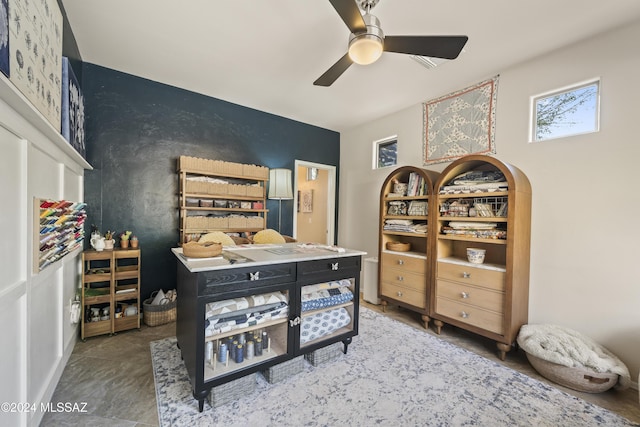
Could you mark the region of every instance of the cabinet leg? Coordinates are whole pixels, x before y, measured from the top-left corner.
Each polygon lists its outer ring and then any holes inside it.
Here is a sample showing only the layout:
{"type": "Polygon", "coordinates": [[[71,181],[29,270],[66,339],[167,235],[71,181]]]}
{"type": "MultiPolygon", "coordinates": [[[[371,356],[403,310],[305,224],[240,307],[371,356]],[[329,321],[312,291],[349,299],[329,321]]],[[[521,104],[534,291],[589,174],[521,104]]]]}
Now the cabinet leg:
{"type": "Polygon", "coordinates": [[[203,412],[205,400],[210,391],[211,390],[203,390],[198,393],[194,392],[193,393],[194,398],[199,401],[198,402],[198,408],[199,412],[203,412]]]}
{"type": "Polygon", "coordinates": [[[347,354],[348,346],[352,341],[352,338],[350,337],[342,341],[344,346],[343,353],[346,354],[347,354]]]}
{"type": "Polygon", "coordinates": [[[496,344],[499,351],[499,357],[503,362],[506,358],[506,353],[510,351],[511,350],[511,346],[503,343],[497,342],[496,344]]]}
{"type": "Polygon", "coordinates": [[[421,317],[423,322],[424,328],[427,329],[428,329],[428,325],[430,320],[429,316],[425,315],[422,315],[421,317]]]}
{"type": "Polygon", "coordinates": [[[383,313],[386,312],[386,308],[388,303],[386,302],[388,301],[383,300],[381,301],[382,309],[383,313]]]}
{"type": "Polygon", "coordinates": [[[442,321],[438,320],[434,320],[434,324],[437,335],[441,333],[441,329],[444,324],[442,321]]]}

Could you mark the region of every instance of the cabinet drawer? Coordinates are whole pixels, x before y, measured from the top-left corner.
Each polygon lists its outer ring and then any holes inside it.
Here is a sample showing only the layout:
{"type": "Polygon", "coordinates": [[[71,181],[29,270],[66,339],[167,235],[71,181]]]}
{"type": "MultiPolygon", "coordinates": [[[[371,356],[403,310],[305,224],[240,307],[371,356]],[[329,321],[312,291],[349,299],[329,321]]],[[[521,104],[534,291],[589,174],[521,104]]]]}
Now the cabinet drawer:
{"type": "Polygon", "coordinates": [[[338,257],[326,259],[300,262],[298,264],[298,279],[307,279],[318,278],[320,279],[324,276],[333,276],[342,278],[340,272],[350,270],[350,275],[355,271],[359,271],[361,266],[361,259],[360,255],[355,257],[338,257]]]}
{"type": "Polygon", "coordinates": [[[383,270],[390,268],[401,269],[420,274],[426,274],[426,259],[401,255],[382,253],[382,266],[383,270]]]}
{"type": "Polygon", "coordinates": [[[386,296],[395,300],[403,302],[422,309],[426,308],[426,296],[425,292],[421,292],[385,282],[381,282],[381,296],[386,296]]]}
{"type": "Polygon", "coordinates": [[[215,271],[206,271],[198,274],[199,296],[237,291],[247,289],[273,284],[296,282],[296,263],[288,263],[286,264],[278,264],[264,265],[252,267],[227,269],[215,271]]]}
{"type": "Polygon", "coordinates": [[[441,280],[437,280],[436,291],[436,297],[444,297],[459,302],[494,311],[500,313],[504,313],[504,293],[485,289],[479,287],[441,280]]]}
{"type": "Polygon", "coordinates": [[[476,307],[464,304],[441,297],[437,297],[436,302],[436,313],[440,314],[467,324],[471,325],[499,334],[503,334],[503,330],[502,326],[503,318],[502,314],[476,307]]]}
{"type": "Polygon", "coordinates": [[[388,268],[384,268],[382,272],[382,282],[390,283],[394,285],[424,293],[426,292],[426,279],[424,274],[416,274],[401,270],[388,268]]]}
{"type": "Polygon", "coordinates": [[[475,267],[467,265],[461,265],[444,262],[438,262],[437,278],[472,284],[499,291],[505,291],[505,280],[506,274],[502,271],[497,271],[479,267],[475,267]]]}

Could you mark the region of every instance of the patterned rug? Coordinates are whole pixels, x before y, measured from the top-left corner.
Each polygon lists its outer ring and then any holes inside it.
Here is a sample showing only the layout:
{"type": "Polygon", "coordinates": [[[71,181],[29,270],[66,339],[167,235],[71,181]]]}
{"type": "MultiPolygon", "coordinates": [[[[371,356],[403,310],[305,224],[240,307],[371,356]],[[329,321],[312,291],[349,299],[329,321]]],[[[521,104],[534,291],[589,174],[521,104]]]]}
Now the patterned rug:
{"type": "Polygon", "coordinates": [[[369,426],[373,425],[398,426],[637,426],[620,416],[445,341],[365,308],[361,308],[359,336],[355,337],[346,354],[335,360],[313,368],[306,360],[303,372],[276,384],[269,384],[259,373],[256,391],[229,404],[213,408],[206,401],[203,413],[199,413],[197,401],[193,399],[187,374],[174,338],[151,342],[151,348],[160,426],[369,426]]]}

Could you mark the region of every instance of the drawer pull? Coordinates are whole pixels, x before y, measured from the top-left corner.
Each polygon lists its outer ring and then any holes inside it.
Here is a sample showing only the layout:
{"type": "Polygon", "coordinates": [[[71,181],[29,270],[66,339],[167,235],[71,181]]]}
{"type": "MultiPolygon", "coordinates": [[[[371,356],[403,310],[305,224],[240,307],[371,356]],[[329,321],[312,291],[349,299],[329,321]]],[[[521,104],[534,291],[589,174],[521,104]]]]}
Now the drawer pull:
{"type": "Polygon", "coordinates": [[[404,260],[400,259],[398,261],[398,265],[402,265],[404,264],[404,260]]]}
{"type": "Polygon", "coordinates": [[[289,321],[291,327],[299,325],[301,322],[301,318],[299,317],[297,317],[289,321]]]}
{"type": "Polygon", "coordinates": [[[469,298],[469,294],[466,292],[461,292],[461,296],[464,300],[465,299],[469,298]]]}
{"type": "Polygon", "coordinates": [[[399,281],[403,281],[403,276],[398,276],[397,279],[399,281]]]}
{"type": "Polygon", "coordinates": [[[403,293],[401,292],[397,292],[397,296],[400,297],[404,296],[403,295],[403,293]]]}
{"type": "Polygon", "coordinates": [[[467,317],[468,319],[469,315],[467,312],[463,311],[461,313],[461,317],[466,319],[467,317]]]}
{"type": "Polygon", "coordinates": [[[249,273],[250,275],[250,281],[255,281],[260,279],[259,275],[259,271],[258,271],[254,273],[249,273]]]}
{"type": "Polygon", "coordinates": [[[333,263],[331,263],[331,270],[333,271],[337,271],[339,268],[339,263],[337,262],[333,263]]]}
{"type": "Polygon", "coordinates": [[[464,271],[462,275],[464,279],[465,278],[469,278],[471,277],[471,273],[465,272],[464,271]]]}

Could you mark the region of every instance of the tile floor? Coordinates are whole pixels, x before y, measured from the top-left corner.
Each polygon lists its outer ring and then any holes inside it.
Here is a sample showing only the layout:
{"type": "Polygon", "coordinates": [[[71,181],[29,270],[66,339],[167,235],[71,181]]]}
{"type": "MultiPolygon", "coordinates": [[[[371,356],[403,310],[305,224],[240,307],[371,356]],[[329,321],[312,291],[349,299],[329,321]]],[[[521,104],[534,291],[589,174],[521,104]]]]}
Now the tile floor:
{"type": "MultiPolygon", "coordinates": [[[[87,402],[87,413],[80,414],[58,413],[46,413],[40,426],[79,426],[107,427],[118,426],[158,426],[154,381],[148,342],[175,335],[175,322],[167,325],[152,327],[143,326],[140,330],[122,332],[114,336],[95,337],[77,343],[54,394],[52,402],[87,402]]],[[[618,413],[635,422],[640,423],[640,408],[637,390],[611,391],[598,394],[581,393],[557,386],[567,392],[618,413]]],[[[446,325],[439,337],[499,362],[494,342],[446,325]]],[[[544,381],[529,365],[523,351],[511,351],[503,363],[507,366],[544,381]]],[[[391,307],[386,310],[388,315],[423,330],[419,315],[406,310],[391,307]]],[[[364,306],[381,312],[380,307],[362,301],[364,306]]],[[[425,333],[436,334],[431,327],[425,333]]]]}

